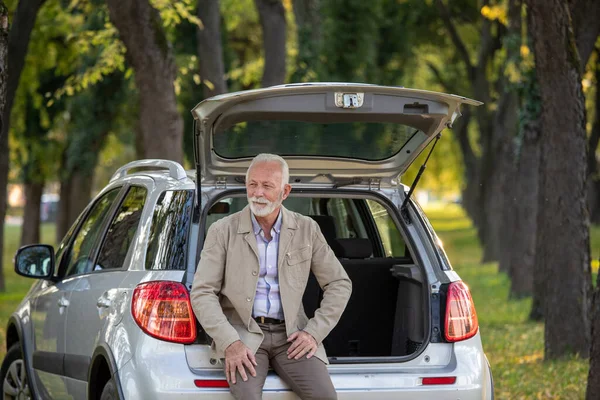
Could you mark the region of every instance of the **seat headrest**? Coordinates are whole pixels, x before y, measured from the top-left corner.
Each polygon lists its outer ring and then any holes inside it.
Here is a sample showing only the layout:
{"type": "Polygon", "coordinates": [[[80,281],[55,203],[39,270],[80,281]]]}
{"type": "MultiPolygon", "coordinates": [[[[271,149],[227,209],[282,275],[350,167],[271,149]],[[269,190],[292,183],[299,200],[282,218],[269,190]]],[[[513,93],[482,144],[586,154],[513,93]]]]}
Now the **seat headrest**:
{"type": "Polygon", "coordinates": [[[346,239],[337,239],[337,241],[341,250],[339,257],[351,259],[365,259],[371,257],[373,250],[372,245],[370,240],[365,238],[350,238],[346,239]]]}
{"type": "Polygon", "coordinates": [[[335,221],[333,216],[325,215],[310,215],[311,218],[317,222],[323,235],[328,242],[335,239],[337,236],[335,225],[335,221]]]}
{"type": "Polygon", "coordinates": [[[336,239],[337,236],[335,224],[335,220],[333,216],[323,215],[310,215],[311,218],[316,221],[319,226],[322,233],[327,243],[337,257],[342,257],[342,253],[343,251],[340,245],[336,239]]]}

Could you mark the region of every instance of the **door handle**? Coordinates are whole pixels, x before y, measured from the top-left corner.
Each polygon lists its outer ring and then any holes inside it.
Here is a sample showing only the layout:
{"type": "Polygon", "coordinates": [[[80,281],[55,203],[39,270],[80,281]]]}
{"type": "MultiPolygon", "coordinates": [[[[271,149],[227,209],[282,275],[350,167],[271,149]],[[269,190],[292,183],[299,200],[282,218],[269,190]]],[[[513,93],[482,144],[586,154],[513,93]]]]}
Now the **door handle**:
{"type": "Polygon", "coordinates": [[[101,296],[96,303],[97,307],[102,308],[109,308],[111,305],[111,301],[108,299],[102,296],[101,296]]]}
{"type": "Polygon", "coordinates": [[[62,297],[58,300],[58,306],[62,308],[63,307],[68,307],[70,303],[66,298],[62,297]]]}

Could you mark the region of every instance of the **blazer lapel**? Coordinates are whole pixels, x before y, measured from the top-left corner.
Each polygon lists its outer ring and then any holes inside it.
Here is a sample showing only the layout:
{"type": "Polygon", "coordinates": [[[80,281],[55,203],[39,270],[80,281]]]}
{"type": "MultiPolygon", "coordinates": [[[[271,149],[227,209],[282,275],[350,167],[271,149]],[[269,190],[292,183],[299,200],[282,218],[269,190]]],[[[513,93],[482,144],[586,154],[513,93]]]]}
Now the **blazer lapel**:
{"type": "Polygon", "coordinates": [[[278,269],[281,274],[281,269],[287,252],[294,236],[295,232],[298,227],[295,217],[290,211],[285,208],[286,207],[281,206],[282,218],[282,223],[279,246],[278,259],[278,269]]]}
{"type": "Polygon", "coordinates": [[[244,238],[254,253],[256,257],[257,262],[259,262],[259,255],[255,236],[253,230],[249,206],[246,206],[242,211],[240,216],[238,228],[238,233],[245,234],[244,238]]]}

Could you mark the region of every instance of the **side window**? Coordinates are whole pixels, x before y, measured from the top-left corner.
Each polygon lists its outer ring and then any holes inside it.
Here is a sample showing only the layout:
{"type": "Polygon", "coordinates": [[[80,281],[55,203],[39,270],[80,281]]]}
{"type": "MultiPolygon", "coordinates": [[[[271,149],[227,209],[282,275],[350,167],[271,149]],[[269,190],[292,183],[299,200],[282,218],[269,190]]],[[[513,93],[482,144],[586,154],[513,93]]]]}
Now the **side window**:
{"type": "Polygon", "coordinates": [[[108,269],[117,269],[122,268],[124,262],[130,246],[133,240],[139,224],[147,193],[146,188],[134,186],[129,189],[115,216],[110,225],[101,248],[96,264],[93,269],[94,271],[108,269]]]}
{"type": "Polygon", "coordinates": [[[386,208],[377,202],[372,200],[367,199],[367,204],[371,212],[376,225],[387,257],[406,257],[406,248],[405,243],[394,221],[389,214],[386,208]]]}
{"type": "MultiPolygon", "coordinates": [[[[77,218],[74,223],[73,223],[60,243],[55,253],[55,265],[58,266],[62,265],[62,258],[68,248],[68,246],[74,234],[76,228],[79,224],[80,220],[84,217],[82,216],[87,213],[87,207],[77,218]]],[[[54,276],[59,276],[59,268],[56,268],[54,272],[54,276]]]]}
{"type": "Polygon", "coordinates": [[[154,209],[145,264],[146,269],[185,269],[187,249],[189,238],[189,229],[192,219],[194,192],[187,190],[179,191],[166,191],[161,194],[154,209]]]}
{"type": "Polygon", "coordinates": [[[93,206],[76,235],[69,253],[65,257],[66,272],[64,276],[70,276],[89,272],[92,268],[94,249],[94,245],[101,233],[101,229],[103,222],[119,192],[121,189],[114,189],[101,197],[93,206]]]}
{"type": "Polygon", "coordinates": [[[335,220],[337,239],[359,238],[368,238],[363,222],[359,215],[357,210],[351,199],[331,198],[327,203],[327,210],[328,214],[334,217],[335,220]]]}
{"type": "Polygon", "coordinates": [[[446,270],[452,270],[452,267],[448,258],[446,254],[442,243],[424,212],[418,202],[412,199],[411,202],[417,211],[424,224],[426,229],[429,233],[431,237],[443,269],[446,270]]]}

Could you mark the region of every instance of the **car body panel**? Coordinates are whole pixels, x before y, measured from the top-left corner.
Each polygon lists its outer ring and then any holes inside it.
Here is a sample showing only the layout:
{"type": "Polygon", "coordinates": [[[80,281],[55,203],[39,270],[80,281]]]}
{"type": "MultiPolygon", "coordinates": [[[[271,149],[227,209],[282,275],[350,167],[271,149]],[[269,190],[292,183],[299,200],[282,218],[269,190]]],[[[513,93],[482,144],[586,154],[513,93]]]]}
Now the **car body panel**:
{"type": "Polygon", "coordinates": [[[126,294],[120,287],[120,283],[127,275],[127,270],[88,274],[76,277],[77,283],[71,294],[71,302],[78,305],[68,311],[66,321],[66,333],[76,332],[75,338],[66,342],[65,363],[72,362],[82,366],[78,379],[73,379],[69,382],[70,392],[86,393],[87,387],[87,372],[90,366],[92,356],[100,341],[104,341],[105,332],[112,330],[120,321],[124,312],[129,311],[125,299],[126,294]]]}
{"type": "Polygon", "coordinates": [[[64,357],[66,342],[65,331],[66,315],[70,306],[70,297],[76,283],[72,278],[60,282],[42,281],[37,292],[32,294],[32,307],[31,318],[33,331],[32,366],[39,378],[39,383],[52,395],[60,397],[67,394],[66,381],[64,377],[50,371],[52,366],[64,357]]]}
{"type": "MultiPolygon", "coordinates": [[[[429,399],[433,396],[437,399],[491,399],[487,362],[481,348],[481,340],[478,332],[473,338],[454,344],[430,344],[420,358],[407,363],[391,364],[328,365],[328,369],[337,392],[339,399],[429,399]],[[451,385],[424,386],[421,379],[425,377],[445,377],[456,376],[456,383],[451,385]]],[[[231,399],[228,389],[200,389],[195,386],[194,380],[225,380],[221,365],[217,364],[209,368],[180,368],[186,361],[181,358],[182,353],[178,347],[183,345],[161,342],[148,337],[142,338],[138,348],[141,358],[155,367],[152,371],[138,366],[135,358],[121,369],[119,375],[128,398],[195,399],[202,398],[231,399]],[[140,382],[151,383],[140,386],[140,382]]],[[[264,399],[297,399],[287,384],[274,373],[270,371],[264,386],[264,399]]],[[[187,363],[192,363],[208,354],[208,350],[186,346],[187,363]]],[[[198,360],[199,365],[205,363],[198,360]]]]}

